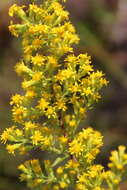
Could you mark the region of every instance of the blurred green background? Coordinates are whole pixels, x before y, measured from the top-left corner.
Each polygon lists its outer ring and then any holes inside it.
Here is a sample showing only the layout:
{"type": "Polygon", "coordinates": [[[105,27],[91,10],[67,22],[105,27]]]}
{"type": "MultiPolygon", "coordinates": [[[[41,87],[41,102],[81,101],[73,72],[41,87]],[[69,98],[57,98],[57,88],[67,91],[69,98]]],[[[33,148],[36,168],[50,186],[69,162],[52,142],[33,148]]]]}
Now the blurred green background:
{"type": "MultiPolygon", "coordinates": [[[[107,78],[110,82],[107,88],[103,89],[102,94],[102,98],[100,102],[94,106],[94,108],[88,112],[88,118],[83,120],[82,125],[91,126],[100,131],[101,131],[104,136],[104,146],[101,153],[98,158],[98,162],[106,166],[111,149],[112,150],[121,144],[127,145],[127,18],[127,0],[68,0],[65,6],[68,10],[72,21],[81,39],[79,46],[74,47],[76,54],[86,52],[91,55],[95,68],[100,69],[105,73],[107,78]]],[[[1,107],[0,118],[0,133],[12,124],[11,115],[11,109],[9,103],[11,95],[21,91],[20,86],[20,80],[14,71],[14,64],[20,59],[21,51],[20,40],[12,37],[8,31],[8,27],[10,20],[8,14],[8,10],[11,4],[15,2],[20,3],[27,2],[29,1],[11,0],[2,0],[0,3],[0,87],[0,103],[1,107]]],[[[1,144],[0,153],[0,190],[26,190],[25,184],[19,184],[17,166],[23,161],[28,158],[28,154],[24,157],[18,156],[12,156],[7,153],[4,146],[1,144]]],[[[127,190],[127,185],[123,183],[121,190],[127,190]]]]}

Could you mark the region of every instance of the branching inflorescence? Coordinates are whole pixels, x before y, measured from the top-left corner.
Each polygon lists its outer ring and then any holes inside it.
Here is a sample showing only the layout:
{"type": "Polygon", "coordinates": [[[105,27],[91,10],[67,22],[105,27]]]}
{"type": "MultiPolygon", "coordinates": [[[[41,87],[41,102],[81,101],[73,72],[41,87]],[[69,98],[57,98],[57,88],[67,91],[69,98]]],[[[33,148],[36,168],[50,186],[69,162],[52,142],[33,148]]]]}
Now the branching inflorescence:
{"type": "Polygon", "coordinates": [[[29,160],[19,166],[19,168],[22,172],[20,179],[27,182],[28,186],[32,189],[43,190],[58,190],[62,189],[71,190],[104,190],[106,189],[115,190],[119,189],[119,184],[125,172],[124,166],[127,167],[127,156],[124,146],[120,146],[118,151],[113,151],[110,159],[109,170],[105,171],[103,166],[94,164],[95,159],[100,150],[100,147],[103,145],[101,132],[96,131],[91,128],[87,128],[79,131],[78,127],[80,123],[94,103],[100,99],[100,89],[108,83],[101,71],[94,71],[93,67],[91,63],[91,58],[86,54],[81,54],[75,57],[72,45],[79,43],[79,37],[76,35],[74,27],[69,20],[69,14],[63,7],[58,0],[45,0],[38,5],[36,3],[32,3],[27,6],[19,6],[15,4],[9,9],[9,16],[17,16],[21,21],[20,25],[11,23],[9,29],[12,34],[17,37],[21,36],[22,42],[22,48],[23,54],[21,60],[16,64],[15,69],[18,75],[23,77],[22,87],[24,91],[24,95],[17,94],[12,97],[10,103],[12,107],[12,114],[15,125],[5,130],[1,136],[2,142],[6,144],[8,152],[14,154],[17,152],[24,154],[36,149],[41,151],[45,150],[55,155],[55,159],[47,160],[42,162],[36,159],[29,160]]]}

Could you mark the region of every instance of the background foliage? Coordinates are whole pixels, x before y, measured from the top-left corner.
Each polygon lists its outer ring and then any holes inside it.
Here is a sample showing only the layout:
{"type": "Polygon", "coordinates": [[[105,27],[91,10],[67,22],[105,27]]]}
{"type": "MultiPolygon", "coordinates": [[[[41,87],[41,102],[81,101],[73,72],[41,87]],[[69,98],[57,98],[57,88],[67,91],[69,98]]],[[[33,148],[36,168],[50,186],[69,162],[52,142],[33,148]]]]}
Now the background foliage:
{"type": "MultiPolygon", "coordinates": [[[[98,159],[98,162],[103,164],[106,168],[107,161],[110,151],[115,148],[120,144],[127,144],[126,138],[127,132],[126,126],[127,122],[127,116],[126,118],[127,108],[126,94],[127,90],[127,53],[126,55],[127,47],[127,22],[126,20],[127,4],[126,0],[79,0],[68,0],[66,6],[70,13],[71,19],[76,27],[77,31],[81,38],[80,45],[75,47],[75,51],[77,54],[86,51],[91,55],[96,68],[100,68],[105,72],[110,84],[103,91],[103,98],[88,115],[87,121],[85,118],[82,125],[89,125],[101,131],[105,138],[105,145],[98,159]]],[[[9,18],[8,13],[8,9],[12,3],[21,1],[15,1],[7,0],[0,2],[0,17],[1,19],[0,26],[0,82],[1,86],[0,91],[0,102],[1,108],[0,117],[1,133],[5,127],[11,126],[11,115],[9,103],[11,95],[20,92],[19,78],[16,75],[13,68],[20,56],[20,43],[17,39],[12,37],[8,31],[9,18]]],[[[7,188],[15,190],[25,190],[25,184],[19,185],[17,177],[18,176],[17,169],[17,165],[19,165],[21,161],[27,159],[19,157],[8,155],[2,144],[1,146],[0,167],[0,190],[7,190],[7,188]]]]}

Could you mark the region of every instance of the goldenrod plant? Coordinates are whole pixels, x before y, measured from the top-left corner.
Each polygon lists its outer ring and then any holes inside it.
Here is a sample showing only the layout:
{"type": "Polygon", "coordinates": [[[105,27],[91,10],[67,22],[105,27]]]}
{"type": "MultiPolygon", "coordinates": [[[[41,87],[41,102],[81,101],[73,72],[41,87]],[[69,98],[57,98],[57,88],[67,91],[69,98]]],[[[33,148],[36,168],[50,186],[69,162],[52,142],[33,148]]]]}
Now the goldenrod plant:
{"type": "Polygon", "coordinates": [[[96,157],[100,151],[100,149],[103,144],[102,140],[103,138],[101,134],[90,127],[79,130],[79,125],[87,114],[87,110],[91,109],[95,103],[101,98],[100,91],[102,87],[107,85],[107,81],[101,71],[95,71],[91,62],[91,58],[86,54],[81,54],[75,57],[73,45],[79,43],[79,37],[76,35],[75,30],[69,19],[69,13],[64,10],[63,3],[58,0],[44,0],[40,4],[35,1],[26,6],[19,6],[15,4],[9,9],[9,16],[17,16],[20,20],[20,24],[14,24],[12,20],[9,29],[12,34],[17,37],[21,37],[22,41],[22,53],[21,60],[16,64],[15,69],[18,75],[23,78],[22,85],[25,94],[16,94],[12,96],[10,103],[12,107],[12,114],[14,125],[6,129],[1,136],[1,140],[5,144],[9,153],[14,154],[18,153],[23,154],[30,153],[31,150],[46,151],[52,154],[53,158],[42,161],[38,159],[28,160],[17,168],[22,172],[20,176],[20,181],[26,181],[29,188],[36,190],[59,190],[63,189],[68,190],[119,190],[121,181],[125,175],[127,164],[127,156],[124,146],[120,146],[117,151],[112,151],[110,159],[109,168],[106,172],[103,166],[95,163],[96,157]]]}

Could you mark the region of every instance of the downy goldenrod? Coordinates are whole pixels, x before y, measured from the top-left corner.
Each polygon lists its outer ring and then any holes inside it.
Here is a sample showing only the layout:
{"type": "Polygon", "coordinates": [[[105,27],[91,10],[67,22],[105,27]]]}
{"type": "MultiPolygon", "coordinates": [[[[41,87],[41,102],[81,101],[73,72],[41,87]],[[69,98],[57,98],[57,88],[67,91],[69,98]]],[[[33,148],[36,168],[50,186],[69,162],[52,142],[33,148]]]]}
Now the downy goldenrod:
{"type": "Polygon", "coordinates": [[[94,163],[97,155],[100,151],[100,149],[103,144],[102,140],[103,138],[100,132],[96,131],[91,128],[87,128],[80,131],[77,130],[80,123],[94,103],[98,101],[101,97],[100,93],[100,89],[108,83],[101,71],[95,71],[91,62],[91,57],[86,53],[75,56],[73,45],[78,44],[79,40],[74,27],[69,19],[69,13],[64,8],[62,4],[62,0],[44,0],[41,4],[36,4],[36,0],[27,6],[19,6],[15,4],[9,9],[9,15],[18,17],[21,23],[15,24],[12,20],[9,29],[12,34],[17,37],[21,37],[22,43],[22,53],[21,60],[16,64],[15,69],[18,75],[23,78],[21,85],[24,91],[23,95],[17,94],[13,95],[10,102],[12,109],[12,114],[14,125],[4,131],[1,137],[2,142],[6,144],[8,152],[14,154],[17,152],[21,154],[25,154],[34,149],[44,150],[53,154],[55,159],[47,160],[43,162],[36,159],[26,161],[17,168],[23,172],[20,176],[21,181],[26,181],[28,186],[32,189],[43,190],[59,190],[63,189],[70,190],[107,190],[105,189],[115,190],[119,190],[119,185],[125,173],[125,169],[127,166],[127,156],[124,146],[120,146],[118,150],[111,153],[109,166],[109,170],[105,171],[103,166],[94,163]]]}

